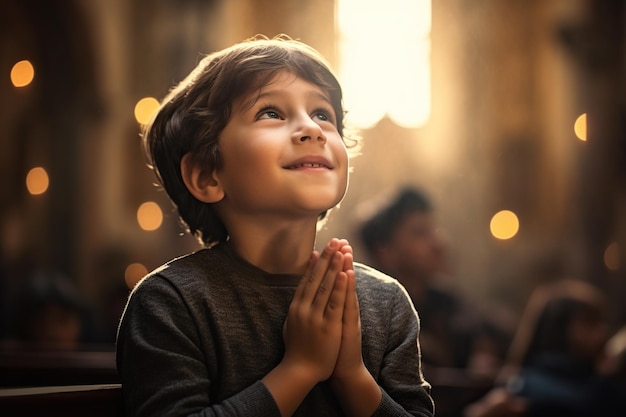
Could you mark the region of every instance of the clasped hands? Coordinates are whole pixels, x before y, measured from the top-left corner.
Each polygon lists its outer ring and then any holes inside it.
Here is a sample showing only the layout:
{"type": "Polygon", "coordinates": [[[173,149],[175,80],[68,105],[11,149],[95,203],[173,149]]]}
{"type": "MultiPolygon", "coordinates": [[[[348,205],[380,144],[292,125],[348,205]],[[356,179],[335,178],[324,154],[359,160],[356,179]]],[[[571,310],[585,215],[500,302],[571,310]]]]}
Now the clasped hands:
{"type": "Polygon", "coordinates": [[[348,381],[350,377],[365,370],[361,352],[361,337],[360,316],[356,288],[352,249],[347,240],[331,239],[320,253],[313,251],[305,273],[295,292],[283,330],[285,353],[283,360],[304,372],[317,382],[330,379],[331,382],[348,381]]]}

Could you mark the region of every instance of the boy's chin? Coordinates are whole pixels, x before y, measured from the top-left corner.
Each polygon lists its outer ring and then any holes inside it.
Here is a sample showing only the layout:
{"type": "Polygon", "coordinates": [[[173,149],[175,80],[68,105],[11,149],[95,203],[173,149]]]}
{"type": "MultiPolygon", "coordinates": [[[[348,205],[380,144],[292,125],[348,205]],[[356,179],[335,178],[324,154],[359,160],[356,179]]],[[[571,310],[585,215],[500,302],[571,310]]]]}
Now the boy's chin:
{"type": "Polygon", "coordinates": [[[316,196],[315,201],[316,209],[320,213],[330,210],[334,208],[341,202],[343,198],[345,193],[330,193],[327,195],[320,195],[316,196]]]}
{"type": "Polygon", "coordinates": [[[307,186],[302,188],[296,193],[291,196],[290,202],[285,201],[285,203],[296,209],[297,212],[302,213],[304,212],[313,215],[318,215],[334,208],[342,201],[345,193],[343,189],[330,189],[330,187],[321,187],[307,186]]]}
{"type": "Polygon", "coordinates": [[[300,213],[307,213],[307,216],[310,215],[318,218],[326,214],[333,209],[338,205],[339,201],[334,200],[328,204],[318,204],[320,203],[308,205],[301,206],[300,213]]]}

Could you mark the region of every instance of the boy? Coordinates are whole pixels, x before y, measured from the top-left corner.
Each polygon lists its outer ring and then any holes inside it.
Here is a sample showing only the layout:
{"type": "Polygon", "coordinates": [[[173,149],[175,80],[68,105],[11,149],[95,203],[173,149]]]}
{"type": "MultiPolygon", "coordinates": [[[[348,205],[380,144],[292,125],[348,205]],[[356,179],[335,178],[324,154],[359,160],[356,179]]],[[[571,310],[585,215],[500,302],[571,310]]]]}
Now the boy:
{"type": "Polygon", "coordinates": [[[343,139],[343,115],[340,86],[320,56],[308,46],[287,38],[250,40],[206,57],[196,69],[166,97],[152,124],[145,129],[144,140],[155,171],[188,228],[206,247],[198,252],[176,259],[148,275],[133,289],[118,331],[117,356],[127,413],[139,416],[177,415],[228,416],[397,416],[401,415],[432,416],[433,407],[420,367],[417,316],[404,289],[390,278],[370,268],[352,262],[352,250],[347,241],[332,239],[319,254],[314,249],[317,221],[340,202],[348,186],[348,155],[343,139]]]}

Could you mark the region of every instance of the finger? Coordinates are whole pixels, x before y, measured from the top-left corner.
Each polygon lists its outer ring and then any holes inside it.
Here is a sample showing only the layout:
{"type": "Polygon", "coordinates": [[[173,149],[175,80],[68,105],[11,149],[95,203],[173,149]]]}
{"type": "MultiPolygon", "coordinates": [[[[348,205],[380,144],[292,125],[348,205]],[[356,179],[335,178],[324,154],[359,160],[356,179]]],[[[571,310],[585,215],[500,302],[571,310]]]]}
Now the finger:
{"type": "Polygon", "coordinates": [[[302,299],[305,303],[309,302],[312,303],[316,296],[320,285],[325,277],[330,264],[334,256],[337,252],[339,241],[336,239],[331,239],[317,259],[314,259],[314,264],[312,269],[309,274],[305,275],[304,285],[303,286],[302,299]]]}
{"type": "Polygon", "coordinates": [[[341,321],[343,318],[347,293],[347,286],[348,278],[346,273],[340,270],[337,274],[331,294],[325,309],[324,316],[331,321],[341,321]]]}
{"type": "Polygon", "coordinates": [[[357,294],[356,289],[356,284],[355,273],[352,269],[346,272],[346,295],[344,317],[344,323],[358,323],[360,316],[359,306],[357,294]]]}
{"type": "Polygon", "coordinates": [[[340,250],[345,246],[350,244],[349,243],[347,239],[337,239],[338,241],[338,246],[340,250]]]}
{"type": "Polygon", "coordinates": [[[352,247],[348,245],[347,245],[343,247],[342,246],[341,251],[344,255],[344,262],[343,271],[347,271],[352,270],[354,269],[352,247]]]}
{"type": "Polygon", "coordinates": [[[332,294],[337,276],[341,270],[344,262],[343,256],[340,252],[335,252],[332,257],[325,274],[317,289],[313,303],[316,308],[320,311],[323,312],[327,305],[332,294]]]}
{"type": "Polygon", "coordinates": [[[314,267],[316,263],[320,256],[319,252],[313,251],[308,261],[306,270],[301,279],[297,287],[294,295],[294,299],[300,299],[303,294],[308,281],[312,275],[314,267]]]}

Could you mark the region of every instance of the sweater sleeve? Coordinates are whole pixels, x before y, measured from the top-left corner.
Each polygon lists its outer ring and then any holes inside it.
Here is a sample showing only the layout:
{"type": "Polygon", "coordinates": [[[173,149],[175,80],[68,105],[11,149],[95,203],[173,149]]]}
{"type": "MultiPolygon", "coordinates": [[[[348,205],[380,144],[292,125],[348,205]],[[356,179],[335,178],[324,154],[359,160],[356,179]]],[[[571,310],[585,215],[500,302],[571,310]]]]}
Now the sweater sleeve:
{"type": "Polygon", "coordinates": [[[399,416],[409,416],[430,417],[434,416],[434,404],[430,395],[430,385],[424,380],[421,367],[419,340],[419,319],[410,299],[404,290],[400,285],[393,285],[392,298],[389,302],[388,329],[384,358],[382,363],[378,380],[383,395],[380,405],[372,417],[399,416]]]}
{"type": "Polygon", "coordinates": [[[280,417],[279,411],[271,395],[262,382],[258,381],[224,401],[217,403],[210,397],[211,384],[205,363],[205,358],[200,346],[197,324],[191,315],[188,307],[174,286],[157,275],[144,280],[132,293],[123,316],[118,333],[117,348],[117,365],[122,384],[124,402],[127,415],[140,417],[175,416],[257,416],[280,417]]]}

